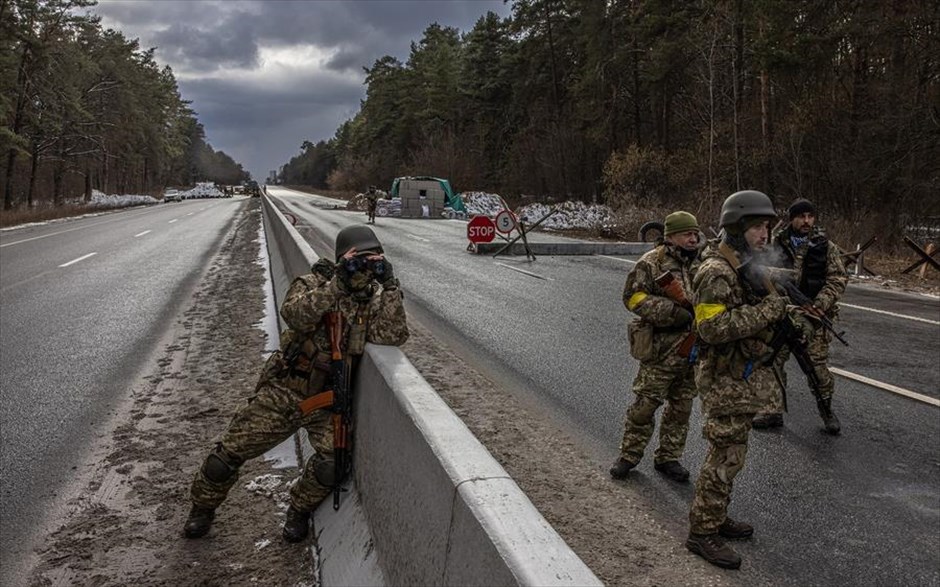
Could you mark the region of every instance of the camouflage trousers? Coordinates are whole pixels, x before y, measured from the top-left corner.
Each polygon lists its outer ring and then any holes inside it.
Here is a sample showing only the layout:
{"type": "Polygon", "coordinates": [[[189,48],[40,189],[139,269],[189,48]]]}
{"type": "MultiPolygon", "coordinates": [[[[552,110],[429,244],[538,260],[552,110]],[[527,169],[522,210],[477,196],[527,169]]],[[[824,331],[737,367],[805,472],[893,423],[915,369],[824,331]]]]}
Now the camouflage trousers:
{"type": "Polygon", "coordinates": [[[676,361],[664,364],[642,363],[633,384],[633,392],[636,397],[626,414],[623,437],[620,449],[622,458],[635,464],[641,460],[653,433],[656,410],[665,402],[666,406],[660,424],[659,445],[654,454],[656,464],[680,460],[685,447],[691,410],[696,393],[693,368],[682,358],[680,362],[676,361]]]}
{"type": "Polygon", "coordinates": [[[231,476],[224,481],[218,482],[207,478],[204,465],[196,473],[191,486],[191,498],[194,505],[215,508],[221,504],[237,480],[237,469],[243,462],[261,455],[287,439],[302,427],[306,429],[315,452],[305,465],[302,475],[290,490],[290,503],[296,510],[311,511],[331,492],[331,488],[317,481],[316,470],[330,469],[324,474],[332,476],[333,448],[333,429],[330,410],[317,410],[305,416],[301,414],[297,404],[305,397],[299,393],[280,386],[262,384],[250,402],[236,413],[211,455],[216,455],[233,469],[231,476]]]}
{"type": "Polygon", "coordinates": [[[696,534],[714,534],[726,519],[728,506],[730,502],[734,477],[744,468],[748,440],[753,414],[737,414],[706,419],[703,429],[703,435],[709,443],[709,449],[695,485],[695,492],[690,511],[690,531],[696,534]]]}
{"type": "MultiPolygon", "coordinates": [[[[832,397],[834,390],[834,378],[828,367],[829,348],[832,337],[830,333],[824,329],[820,328],[815,333],[807,347],[808,353],[815,368],[815,372],[820,382],[819,391],[821,399],[827,399],[832,397]]],[[[782,392],[779,386],[774,386],[769,402],[758,414],[783,413],[784,409],[782,392]]],[[[790,358],[790,352],[785,346],[779,354],[775,362],[784,384],[789,391],[787,372],[784,368],[785,364],[790,358]]],[[[800,371],[801,381],[805,381],[802,371],[800,371]]]]}

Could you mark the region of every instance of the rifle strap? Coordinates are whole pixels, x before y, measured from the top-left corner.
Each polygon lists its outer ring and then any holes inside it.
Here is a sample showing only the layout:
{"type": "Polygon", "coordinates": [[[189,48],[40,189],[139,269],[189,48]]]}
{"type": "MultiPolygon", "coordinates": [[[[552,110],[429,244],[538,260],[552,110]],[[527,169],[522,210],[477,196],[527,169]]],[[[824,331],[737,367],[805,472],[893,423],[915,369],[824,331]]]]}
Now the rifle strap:
{"type": "Polygon", "coordinates": [[[314,395],[305,399],[298,404],[301,413],[305,416],[316,410],[331,407],[334,402],[334,393],[331,389],[314,395]]]}

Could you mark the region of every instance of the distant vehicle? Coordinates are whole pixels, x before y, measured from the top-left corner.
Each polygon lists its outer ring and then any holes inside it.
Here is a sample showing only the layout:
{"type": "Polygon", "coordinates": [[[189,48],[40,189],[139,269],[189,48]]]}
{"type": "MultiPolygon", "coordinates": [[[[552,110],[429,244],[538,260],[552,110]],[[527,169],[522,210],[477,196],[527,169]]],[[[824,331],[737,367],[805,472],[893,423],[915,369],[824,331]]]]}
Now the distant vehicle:
{"type": "Polygon", "coordinates": [[[173,202],[182,202],[182,196],[180,192],[176,189],[168,189],[165,190],[163,199],[164,203],[173,202]]]}
{"type": "Polygon", "coordinates": [[[261,196],[261,191],[258,182],[254,180],[249,180],[245,182],[245,188],[247,193],[251,196],[261,196]]]}

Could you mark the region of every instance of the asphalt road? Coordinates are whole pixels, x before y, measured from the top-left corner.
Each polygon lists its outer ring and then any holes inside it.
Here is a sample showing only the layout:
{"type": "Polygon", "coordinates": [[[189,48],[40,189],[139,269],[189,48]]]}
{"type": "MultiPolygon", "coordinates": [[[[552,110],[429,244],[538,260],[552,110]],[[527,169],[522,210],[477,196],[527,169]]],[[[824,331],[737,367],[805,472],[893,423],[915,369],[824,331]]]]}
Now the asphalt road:
{"type": "Polygon", "coordinates": [[[54,518],[49,509],[97,431],[120,401],[128,396],[138,373],[194,287],[225,232],[247,199],[217,200],[204,199],[139,208],[0,232],[0,406],[0,521],[0,563],[6,585],[31,548],[33,537],[47,517],[54,518]]]}
{"type": "MultiPolygon", "coordinates": [[[[752,433],[746,469],[737,480],[730,513],[758,528],[754,540],[739,545],[746,565],[732,577],[746,583],[755,577],[748,569],[778,577],[780,585],[940,585],[940,408],[844,377],[837,377],[834,407],[843,424],[843,435],[834,439],[821,433],[815,406],[797,367],[790,361],[790,411],[783,431],[752,433]]],[[[621,303],[622,284],[636,257],[539,257],[536,262],[467,254],[464,222],[380,217],[375,229],[403,284],[409,313],[486,374],[535,407],[546,409],[582,441],[604,471],[617,455],[624,413],[632,399],[629,387],[639,365],[628,355],[625,326],[629,316],[621,303]]],[[[940,397],[940,302],[935,298],[851,285],[845,296],[841,322],[851,347],[833,346],[831,366],[935,399],[940,397]]],[[[334,235],[342,226],[365,221],[364,213],[333,210],[334,201],[268,186],[268,192],[298,219],[298,227],[319,254],[331,254],[334,235]]],[[[652,471],[652,448],[629,482],[636,485],[677,541],[684,539],[693,487],[673,485],[652,471]]],[[[685,463],[695,474],[705,457],[699,409],[694,410],[685,463]]]]}

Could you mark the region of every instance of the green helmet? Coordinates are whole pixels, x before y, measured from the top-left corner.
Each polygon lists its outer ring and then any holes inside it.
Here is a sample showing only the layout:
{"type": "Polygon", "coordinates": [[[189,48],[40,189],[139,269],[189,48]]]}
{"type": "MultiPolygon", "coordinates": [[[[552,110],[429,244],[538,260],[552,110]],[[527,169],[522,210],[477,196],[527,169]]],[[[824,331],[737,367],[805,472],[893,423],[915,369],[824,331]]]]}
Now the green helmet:
{"type": "Polygon", "coordinates": [[[372,250],[383,251],[380,241],[377,238],[371,228],[364,225],[351,225],[340,230],[336,237],[335,246],[335,255],[337,263],[341,257],[352,248],[355,247],[357,251],[372,250]]]}
{"type": "Polygon", "coordinates": [[[736,227],[746,217],[753,217],[776,218],[777,214],[769,197],[761,192],[750,190],[736,192],[729,196],[722,205],[719,225],[722,229],[736,227]]]}

